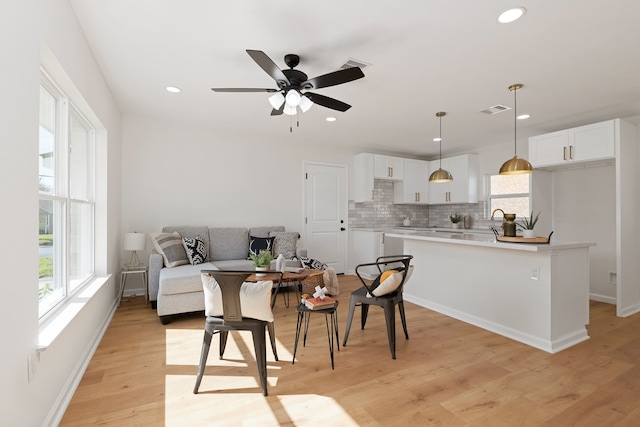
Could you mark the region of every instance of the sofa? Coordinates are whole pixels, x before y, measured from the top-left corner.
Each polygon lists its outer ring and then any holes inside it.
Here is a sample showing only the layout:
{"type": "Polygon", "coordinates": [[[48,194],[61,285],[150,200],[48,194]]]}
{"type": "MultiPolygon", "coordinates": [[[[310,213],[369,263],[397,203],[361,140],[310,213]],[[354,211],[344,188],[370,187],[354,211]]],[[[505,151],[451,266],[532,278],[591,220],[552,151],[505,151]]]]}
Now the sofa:
{"type": "Polygon", "coordinates": [[[204,311],[204,295],[200,272],[205,269],[236,270],[254,270],[253,262],[247,258],[251,246],[258,240],[273,242],[272,252],[277,256],[280,246],[286,252],[287,266],[301,266],[297,259],[306,256],[306,251],[297,247],[296,241],[299,237],[299,233],[287,233],[284,226],[269,226],[248,228],[240,227],[229,227],[209,228],[205,226],[172,226],[163,228],[161,233],[150,234],[155,248],[149,259],[149,296],[152,306],[156,310],[162,324],[170,323],[174,314],[204,311]],[[177,257],[170,252],[183,250],[187,256],[187,261],[182,260],[183,252],[177,257]],[[166,240],[174,240],[173,246],[163,246],[166,240]],[[199,245],[200,252],[193,248],[199,245]],[[250,241],[250,237],[261,238],[250,241]],[[294,240],[292,253],[291,239],[294,240]],[[179,263],[173,258],[180,258],[179,263]]]}

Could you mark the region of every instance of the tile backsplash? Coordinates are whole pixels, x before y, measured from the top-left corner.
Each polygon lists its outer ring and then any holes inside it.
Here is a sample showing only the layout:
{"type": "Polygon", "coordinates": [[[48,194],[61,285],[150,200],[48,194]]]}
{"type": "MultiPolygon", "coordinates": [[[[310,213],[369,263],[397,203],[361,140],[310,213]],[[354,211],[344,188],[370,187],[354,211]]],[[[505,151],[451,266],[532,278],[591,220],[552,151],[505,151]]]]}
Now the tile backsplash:
{"type": "Polygon", "coordinates": [[[381,180],[375,179],[374,184],[374,200],[366,202],[357,202],[349,201],[349,227],[376,228],[386,228],[402,226],[404,217],[410,217],[411,225],[420,227],[433,226],[446,228],[451,227],[449,216],[455,213],[463,215],[470,215],[472,219],[472,227],[487,228],[497,223],[487,218],[485,201],[473,204],[412,205],[408,204],[393,204],[393,193],[394,189],[392,181],[381,180]]]}

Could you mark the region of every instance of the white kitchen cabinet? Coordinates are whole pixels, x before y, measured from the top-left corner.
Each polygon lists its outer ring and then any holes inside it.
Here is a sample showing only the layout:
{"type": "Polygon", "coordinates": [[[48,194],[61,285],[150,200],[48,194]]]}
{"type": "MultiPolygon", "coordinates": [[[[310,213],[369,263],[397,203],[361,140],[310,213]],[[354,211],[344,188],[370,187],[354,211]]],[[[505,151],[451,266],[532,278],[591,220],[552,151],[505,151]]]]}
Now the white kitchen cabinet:
{"type": "Polygon", "coordinates": [[[367,153],[361,153],[354,156],[354,164],[352,194],[350,198],[356,202],[361,202],[372,201],[374,198],[374,179],[381,179],[398,181],[403,179],[404,171],[403,158],[367,153]]]}
{"type": "Polygon", "coordinates": [[[610,159],[615,158],[615,120],[610,120],[593,124],[531,137],[529,139],[529,161],[533,167],[543,167],[569,165],[576,163],[610,159]]]}
{"type": "MultiPolygon", "coordinates": [[[[477,203],[478,199],[478,157],[474,154],[467,154],[442,159],[442,168],[450,172],[453,177],[453,181],[446,183],[428,183],[428,196],[429,204],[464,203],[477,203]]],[[[430,162],[430,174],[440,167],[440,160],[435,160],[430,162]]]]}
{"type": "MultiPolygon", "coordinates": [[[[377,231],[366,229],[350,229],[349,260],[349,270],[355,272],[356,265],[375,262],[377,258],[384,255],[384,233],[381,231],[377,231]]],[[[375,279],[378,273],[376,266],[362,268],[364,269],[360,270],[375,279]]]]}
{"type": "Polygon", "coordinates": [[[390,156],[374,154],[373,156],[374,162],[374,177],[378,179],[384,179],[398,181],[403,180],[404,176],[404,159],[390,156]]]}
{"type": "Polygon", "coordinates": [[[428,180],[430,173],[429,161],[410,159],[404,159],[404,181],[394,182],[394,204],[428,204],[428,180]]]}

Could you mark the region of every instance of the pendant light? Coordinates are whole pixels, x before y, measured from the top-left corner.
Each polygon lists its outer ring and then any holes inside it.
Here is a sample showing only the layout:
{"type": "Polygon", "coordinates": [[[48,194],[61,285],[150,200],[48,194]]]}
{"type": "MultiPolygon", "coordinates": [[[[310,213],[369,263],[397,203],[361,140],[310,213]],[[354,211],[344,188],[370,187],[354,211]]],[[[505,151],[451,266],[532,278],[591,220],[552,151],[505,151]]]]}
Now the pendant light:
{"type": "Polygon", "coordinates": [[[435,171],[431,174],[429,178],[429,182],[436,183],[442,183],[454,181],[451,173],[443,169],[442,168],[442,132],[442,127],[441,123],[442,121],[442,117],[446,115],[446,112],[437,112],[435,117],[438,117],[440,121],[440,131],[438,140],[440,145],[440,158],[439,169],[435,171]]]}
{"type": "Polygon", "coordinates": [[[512,175],[532,173],[533,169],[532,165],[526,160],[517,156],[517,97],[516,92],[524,86],[521,84],[512,84],[508,89],[514,93],[514,157],[503,164],[500,169],[499,174],[502,175],[512,175]]]}

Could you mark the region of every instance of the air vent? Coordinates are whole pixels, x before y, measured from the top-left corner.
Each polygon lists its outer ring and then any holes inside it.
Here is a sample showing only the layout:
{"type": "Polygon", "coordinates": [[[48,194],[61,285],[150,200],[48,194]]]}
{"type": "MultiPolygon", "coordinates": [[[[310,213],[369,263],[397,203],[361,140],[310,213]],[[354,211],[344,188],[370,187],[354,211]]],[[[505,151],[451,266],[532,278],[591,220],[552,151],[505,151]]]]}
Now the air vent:
{"type": "Polygon", "coordinates": [[[339,67],[339,69],[344,69],[356,67],[363,69],[367,67],[372,65],[372,64],[351,58],[349,58],[344,64],[339,67]]]}
{"type": "Polygon", "coordinates": [[[512,108],[504,105],[497,104],[499,105],[496,105],[480,111],[482,113],[486,114],[491,115],[503,112],[511,109],[512,108]]]}

